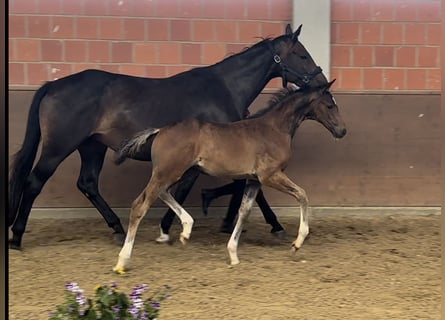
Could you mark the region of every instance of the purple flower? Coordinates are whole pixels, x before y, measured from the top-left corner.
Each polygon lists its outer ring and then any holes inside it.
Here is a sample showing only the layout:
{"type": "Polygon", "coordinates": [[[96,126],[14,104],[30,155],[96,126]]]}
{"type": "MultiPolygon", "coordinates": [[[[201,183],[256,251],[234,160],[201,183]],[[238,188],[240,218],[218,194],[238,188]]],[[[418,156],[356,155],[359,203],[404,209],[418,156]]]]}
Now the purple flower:
{"type": "Polygon", "coordinates": [[[132,296],[139,296],[143,294],[141,293],[143,293],[148,289],[148,285],[144,284],[143,285],[139,285],[135,287],[134,288],[131,295],[130,294],[130,298],[132,296]]]}
{"type": "Polygon", "coordinates": [[[112,309],[114,313],[119,313],[121,310],[121,306],[117,305],[113,305],[115,306],[112,306],[112,309]]]}
{"type": "Polygon", "coordinates": [[[69,291],[73,292],[77,292],[79,289],[79,287],[77,283],[75,282],[71,282],[66,284],[66,289],[69,291]]]}
{"type": "Polygon", "coordinates": [[[119,287],[117,285],[116,282],[112,282],[111,284],[111,288],[116,289],[119,287]]]}
{"type": "Polygon", "coordinates": [[[151,304],[154,309],[160,309],[160,302],[156,301],[152,301],[151,304]]]}
{"type": "Polygon", "coordinates": [[[129,309],[130,314],[132,315],[134,319],[137,319],[139,313],[139,309],[133,307],[129,309]]]}
{"type": "Polygon", "coordinates": [[[76,301],[77,302],[79,306],[83,306],[85,305],[87,301],[86,297],[78,293],[77,292],[76,301]]]}
{"type": "Polygon", "coordinates": [[[146,311],[143,311],[141,314],[140,320],[149,320],[148,316],[146,311]]]}

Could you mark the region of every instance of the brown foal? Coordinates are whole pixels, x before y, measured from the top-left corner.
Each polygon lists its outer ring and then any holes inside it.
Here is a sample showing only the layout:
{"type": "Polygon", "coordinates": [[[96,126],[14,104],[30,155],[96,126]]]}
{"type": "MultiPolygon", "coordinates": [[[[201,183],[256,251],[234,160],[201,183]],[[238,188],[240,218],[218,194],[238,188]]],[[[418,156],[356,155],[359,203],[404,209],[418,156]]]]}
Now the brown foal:
{"type": "Polygon", "coordinates": [[[300,224],[297,239],[291,244],[294,251],[301,247],[309,231],[307,208],[308,200],[305,191],[290,180],[283,172],[287,165],[292,153],[292,139],[297,128],[306,119],[316,120],[328,129],[335,138],[341,138],[347,133],[332,94],[328,91],[334,80],[324,86],[312,89],[296,90],[285,89],[276,95],[265,109],[245,120],[227,124],[203,122],[195,119],[188,120],[160,129],[151,129],[141,132],[131,140],[120,150],[117,162],[141,152],[147,152],[148,146],[152,142],[151,153],[153,167],[151,179],[146,187],[133,203],[131,209],[128,231],[124,245],[120,252],[118,262],[113,270],[122,273],[130,258],[138,225],[154,201],[159,197],[176,213],[184,227],[179,239],[183,244],[189,239],[193,224],[193,218],[175,201],[170,192],[170,187],[176,183],[189,168],[196,166],[205,173],[212,176],[248,180],[237,222],[227,246],[232,266],[239,263],[237,255],[237,246],[243,223],[250,211],[252,204],[261,185],[265,185],[295,197],[300,206],[300,224]]]}

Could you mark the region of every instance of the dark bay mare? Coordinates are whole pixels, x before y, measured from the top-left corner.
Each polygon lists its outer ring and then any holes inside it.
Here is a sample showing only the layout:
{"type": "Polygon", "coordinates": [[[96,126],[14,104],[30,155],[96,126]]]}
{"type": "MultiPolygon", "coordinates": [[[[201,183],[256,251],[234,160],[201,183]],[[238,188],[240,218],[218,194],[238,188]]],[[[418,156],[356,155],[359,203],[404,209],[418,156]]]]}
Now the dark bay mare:
{"type": "Polygon", "coordinates": [[[159,197],[175,212],[181,221],[183,228],[180,239],[183,244],[190,238],[194,220],[187,212],[171,195],[170,189],[190,168],[194,167],[209,175],[219,177],[228,177],[234,179],[249,179],[239,211],[237,223],[228,244],[228,250],[232,264],[238,264],[237,248],[243,222],[247,217],[253,202],[261,185],[265,185],[295,197],[300,206],[300,223],[298,236],[291,246],[296,250],[301,247],[309,231],[307,208],[308,202],[305,191],[290,180],[283,171],[287,166],[292,154],[291,142],[297,128],[306,119],[316,120],[329,130],[335,138],[342,138],[347,132],[334,99],[329,91],[332,82],[320,88],[294,91],[286,89],[276,96],[267,108],[248,119],[230,123],[205,122],[195,119],[191,119],[159,129],[148,129],[140,133],[124,145],[118,154],[117,163],[148,149],[146,145],[153,141],[151,146],[152,174],[149,183],[132,204],[127,235],[114,270],[122,274],[130,258],[138,226],[154,201],[159,197]]]}
{"type": "MultiPolygon", "coordinates": [[[[12,228],[13,235],[9,247],[19,249],[33,203],[47,181],[64,159],[77,150],[82,161],[77,186],[96,208],[114,231],[117,240],[123,241],[125,232],[119,219],[100,194],[98,189],[99,177],[107,148],[115,150],[125,141],[136,133],[149,127],[161,127],[190,118],[225,123],[242,119],[248,107],[272,78],[281,77],[284,85],[289,81],[301,87],[321,85],[328,82],[308,52],[298,40],[301,26],[294,32],[288,24],[285,34],[272,39],[265,39],[242,52],[231,56],[211,66],[197,68],[163,79],[135,77],[96,70],[88,70],[46,83],[36,91],[31,105],[23,145],[16,155],[10,171],[9,192],[9,224],[12,228]],[[33,166],[40,140],[42,145],[41,155],[37,163],[33,166]]],[[[179,203],[183,202],[200,172],[191,169],[178,184],[175,196],[179,203]]],[[[174,218],[174,212],[169,210],[161,222],[162,234],[167,234],[174,218]]],[[[132,157],[138,160],[151,161],[149,152],[132,157]]],[[[238,210],[234,210],[226,219],[233,220],[238,210]]]]}

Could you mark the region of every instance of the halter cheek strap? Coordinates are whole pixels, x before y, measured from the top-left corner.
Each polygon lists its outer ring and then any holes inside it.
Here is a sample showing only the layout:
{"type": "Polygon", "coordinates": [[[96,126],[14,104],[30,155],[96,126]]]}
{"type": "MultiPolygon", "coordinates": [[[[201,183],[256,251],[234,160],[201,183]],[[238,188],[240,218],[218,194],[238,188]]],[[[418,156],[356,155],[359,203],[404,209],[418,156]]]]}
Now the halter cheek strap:
{"type": "Polygon", "coordinates": [[[286,73],[289,73],[295,76],[299,80],[303,83],[303,86],[308,85],[312,79],[313,79],[319,74],[322,72],[322,68],[318,65],[312,72],[308,73],[301,73],[291,68],[282,62],[282,60],[280,56],[274,52],[271,42],[268,42],[270,48],[273,54],[273,61],[281,67],[281,74],[283,87],[286,87],[288,81],[287,80],[286,73]]]}

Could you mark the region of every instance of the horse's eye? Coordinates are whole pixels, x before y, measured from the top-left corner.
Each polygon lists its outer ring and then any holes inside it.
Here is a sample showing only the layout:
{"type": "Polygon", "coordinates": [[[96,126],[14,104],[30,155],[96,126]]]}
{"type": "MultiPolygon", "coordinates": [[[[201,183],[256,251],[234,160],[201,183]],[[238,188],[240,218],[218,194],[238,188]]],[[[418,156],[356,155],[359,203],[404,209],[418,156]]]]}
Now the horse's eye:
{"type": "Polygon", "coordinates": [[[333,109],[334,107],[334,105],[332,104],[328,104],[327,108],[328,106],[328,109],[333,109]]]}
{"type": "Polygon", "coordinates": [[[308,58],[306,55],[301,55],[300,58],[304,60],[308,58]]]}

